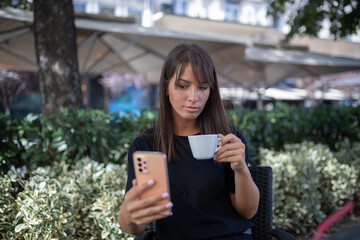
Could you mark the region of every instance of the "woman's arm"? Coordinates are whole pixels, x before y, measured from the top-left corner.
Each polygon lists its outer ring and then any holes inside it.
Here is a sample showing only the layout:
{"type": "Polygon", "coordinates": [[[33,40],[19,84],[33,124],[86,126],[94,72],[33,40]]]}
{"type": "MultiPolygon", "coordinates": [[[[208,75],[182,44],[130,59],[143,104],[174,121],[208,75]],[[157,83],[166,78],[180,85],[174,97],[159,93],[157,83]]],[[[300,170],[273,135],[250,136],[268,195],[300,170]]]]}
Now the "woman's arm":
{"type": "Polygon", "coordinates": [[[168,209],[172,207],[172,203],[170,202],[166,204],[160,205],[155,205],[156,203],[165,199],[169,198],[168,192],[154,196],[148,197],[141,200],[139,196],[154,185],[154,181],[152,179],[146,183],[138,185],[136,181],[137,180],[133,180],[133,186],[126,194],[123,203],[120,208],[120,213],[118,216],[118,222],[122,229],[126,232],[132,235],[138,235],[142,234],[145,230],[147,224],[151,222],[165,217],[169,215],[168,209]]]}
{"type": "Polygon", "coordinates": [[[148,141],[148,138],[144,137],[136,137],[129,148],[128,155],[128,167],[127,171],[128,177],[126,187],[126,193],[122,204],[120,208],[120,213],[117,220],[122,229],[126,232],[133,235],[138,235],[144,232],[147,224],[155,220],[168,216],[169,209],[172,205],[172,203],[157,205],[155,204],[169,197],[167,192],[165,193],[143,199],[140,199],[140,195],[148,189],[153,187],[155,183],[153,180],[139,185],[135,179],[135,173],[132,156],[135,151],[151,151],[151,147],[152,141],[148,141]]]}
{"type": "Polygon", "coordinates": [[[230,195],[231,200],[232,204],[239,214],[243,216],[248,219],[250,219],[256,214],[258,207],[260,194],[258,189],[255,183],[253,181],[249,170],[246,166],[247,170],[242,173],[235,172],[235,193],[230,195]]]}
{"type": "Polygon", "coordinates": [[[229,134],[225,136],[219,134],[219,137],[221,137],[220,143],[222,146],[217,152],[214,157],[216,161],[221,162],[230,162],[231,167],[234,172],[235,189],[235,193],[230,195],[231,200],[232,204],[239,214],[248,219],[252,218],[256,214],[258,207],[260,195],[257,187],[252,178],[246,162],[245,155],[245,144],[238,137],[233,134],[229,134]]]}

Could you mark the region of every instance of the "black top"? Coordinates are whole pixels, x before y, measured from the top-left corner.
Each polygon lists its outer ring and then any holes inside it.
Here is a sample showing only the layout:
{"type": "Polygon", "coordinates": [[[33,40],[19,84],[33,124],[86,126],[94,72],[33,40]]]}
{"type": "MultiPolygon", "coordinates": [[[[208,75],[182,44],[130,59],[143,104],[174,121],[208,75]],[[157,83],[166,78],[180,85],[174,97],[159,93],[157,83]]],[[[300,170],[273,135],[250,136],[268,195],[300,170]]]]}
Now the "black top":
{"type": "MultiPolygon", "coordinates": [[[[170,195],[173,206],[172,210],[173,215],[160,220],[156,221],[156,239],[164,240],[205,239],[210,239],[216,237],[241,233],[254,225],[251,221],[246,219],[237,213],[233,207],[228,193],[235,193],[234,173],[229,163],[218,163],[212,160],[196,160],[192,155],[187,137],[175,136],[175,143],[178,147],[177,151],[178,159],[168,164],[168,169],[170,185],[170,195]]],[[[152,134],[154,130],[153,128],[146,131],[146,134],[135,138],[129,149],[128,156],[128,177],[126,191],[130,189],[132,185],[132,181],[135,177],[132,156],[135,151],[154,151],[152,134]]],[[[248,162],[247,142],[241,134],[235,130],[234,134],[241,139],[246,146],[245,150],[246,162],[248,162]]]]}

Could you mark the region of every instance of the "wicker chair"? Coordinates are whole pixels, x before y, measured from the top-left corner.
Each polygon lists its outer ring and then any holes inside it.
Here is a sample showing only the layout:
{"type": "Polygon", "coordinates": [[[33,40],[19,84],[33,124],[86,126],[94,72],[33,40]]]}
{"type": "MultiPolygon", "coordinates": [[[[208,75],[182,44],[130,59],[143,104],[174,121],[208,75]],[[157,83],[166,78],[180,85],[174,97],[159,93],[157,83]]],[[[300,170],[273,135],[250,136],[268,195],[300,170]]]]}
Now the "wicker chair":
{"type": "Polygon", "coordinates": [[[282,240],[293,240],[296,238],[289,233],[283,230],[279,229],[273,229],[272,222],[272,168],[268,166],[251,166],[249,168],[253,179],[255,183],[258,187],[260,192],[260,201],[258,210],[256,214],[252,219],[255,223],[255,225],[252,229],[252,237],[256,240],[265,240],[272,239],[272,237],[282,240]]]}
{"type": "MultiPolygon", "coordinates": [[[[252,236],[254,240],[270,240],[274,238],[281,240],[295,240],[295,237],[289,233],[283,230],[279,229],[274,229],[272,225],[272,168],[268,166],[251,166],[249,168],[253,179],[255,183],[258,187],[260,192],[260,201],[258,211],[251,221],[255,221],[255,227],[252,228],[252,236]]],[[[148,230],[141,235],[136,237],[135,240],[153,240],[156,233],[152,230],[148,230]]]]}

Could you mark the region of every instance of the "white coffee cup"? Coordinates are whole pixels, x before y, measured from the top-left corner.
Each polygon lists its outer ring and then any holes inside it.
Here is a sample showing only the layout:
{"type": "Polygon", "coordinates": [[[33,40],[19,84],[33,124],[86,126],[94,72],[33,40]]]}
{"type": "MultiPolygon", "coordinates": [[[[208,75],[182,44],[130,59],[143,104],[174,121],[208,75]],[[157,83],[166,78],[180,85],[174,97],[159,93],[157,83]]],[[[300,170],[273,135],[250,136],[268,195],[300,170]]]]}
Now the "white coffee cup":
{"type": "Polygon", "coordinates": [[[219,150],[221,146],[218,146],[218,141],[221,139],[217,137],[217,134],[206,134],[202,135],[198,135],[188,136],[188,138],[191,150],[194,157],[195,158],[199,160],[210,159],[212,159],[215,153],[219,150]]]}

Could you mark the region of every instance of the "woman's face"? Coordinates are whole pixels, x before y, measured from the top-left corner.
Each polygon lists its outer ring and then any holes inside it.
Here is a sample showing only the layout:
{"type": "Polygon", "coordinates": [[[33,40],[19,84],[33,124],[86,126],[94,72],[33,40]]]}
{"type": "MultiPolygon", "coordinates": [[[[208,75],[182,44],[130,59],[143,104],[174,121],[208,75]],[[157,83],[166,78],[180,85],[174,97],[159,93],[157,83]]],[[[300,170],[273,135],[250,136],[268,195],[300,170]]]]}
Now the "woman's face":
{"type": "Polygon", "coordinates": [[[182,75],[179,79],[178,83],[176,83],[176,74],[171,78],[167,88],[167,92],[172,108],[173,120],[177,123],[187,121],[196,121],[197,117],[201,114],[209,97],[210,93],[210,86],[206,83],[202,83],[198,84],[194,75],[191,64],[187,64],[182,75]]]}

